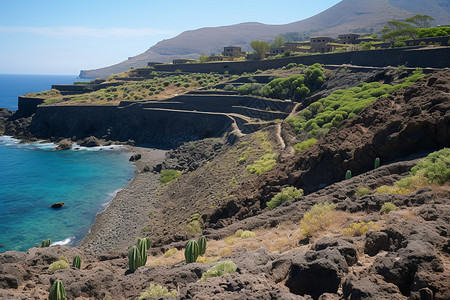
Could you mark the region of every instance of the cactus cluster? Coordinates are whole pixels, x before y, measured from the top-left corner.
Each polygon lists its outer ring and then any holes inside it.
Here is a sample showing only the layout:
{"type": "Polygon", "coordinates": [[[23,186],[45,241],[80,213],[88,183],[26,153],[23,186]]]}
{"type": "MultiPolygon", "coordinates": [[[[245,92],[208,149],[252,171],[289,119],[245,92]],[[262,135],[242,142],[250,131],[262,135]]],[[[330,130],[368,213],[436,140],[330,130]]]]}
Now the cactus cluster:
{"type": "Polygon", "coordinates": [[[66,298],[66,293],[63,284],[61,280],[56,280],[51,287],[49,294],[49,300],[65,300],[66,298]]]}
{"type": "Polygon", "coordinates": [[[195,240],[190,240],[187,244],[185,248],[185,257],[186,263],[195,263],[199,255],[199,246],[197,241],[195,240]]]}
{"type": "Polygon", "coordinates": [[[131,272],[133,272],[138,268],[145,265],[147,261],[147,252],[150,247],[151,244],[150,239],[146,238],[142,238],[144,239],[138,239],[137,245],[132,247],[129,252],[129,268],[131,272]]]}
{"type": "Polygon", "coordinates": [[[187,244],[185,248],[185,257],[186,263],[193,263],[197,261],[198,256],[203,256],[206,252],[206,246],[207,242],[205,237],[201,236],[197,241],[195,240],[190,240],[187,244]]]}
{"type": "Polygon", "coordinates": [[[199,255],[202,256],[206,253],[206,238],[203,236],[201,236],[198,240],[197,242],[199,246],[199,255]]]}
{"type": "Polygon", "coordinates": [[[76,255],[73,260],[73,262],[72,266],[75,268],[80,269],[81,267],[81,257],[78,255],[76,255]]]}
{"type": "Polygon", "coordinates": [[[51,243],[51,239],[50,238],[46,238],[48,239],[43,240],[41,246],[42,248],[47,247],[49,247],[51,243]]]}

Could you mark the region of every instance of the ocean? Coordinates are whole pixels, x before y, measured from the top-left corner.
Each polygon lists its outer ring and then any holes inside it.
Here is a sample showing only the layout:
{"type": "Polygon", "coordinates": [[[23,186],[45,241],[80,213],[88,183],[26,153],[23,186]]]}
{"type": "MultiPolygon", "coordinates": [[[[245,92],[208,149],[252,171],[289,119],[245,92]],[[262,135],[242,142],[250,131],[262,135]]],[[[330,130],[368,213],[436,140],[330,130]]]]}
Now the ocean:
{"type": "MultiPolygon", "coordinates": [[[[88,234],[97,214],[105,209],[118,190],[126,186],[134,176],[135,166],[128,161],[130,153],[118,146],[111,147],[79,148],[81,150],[51,151],[56,145],[49,143],[22,143],[10,137],[0,135],[0,253],[10,250],[25,251],[39,243],[44,239],[50,238],[54,244],[76,245],[88,234]],[[60,209],[52,209],[51,204],[64,201],[65,205],[60,209]]],[[[51,84],[68,84],[76,80],[76,76],[20,75],[0,75],[0,107],[17,110],[17,97],[28,92],[35,92],[50,89],[51,84]]]]}

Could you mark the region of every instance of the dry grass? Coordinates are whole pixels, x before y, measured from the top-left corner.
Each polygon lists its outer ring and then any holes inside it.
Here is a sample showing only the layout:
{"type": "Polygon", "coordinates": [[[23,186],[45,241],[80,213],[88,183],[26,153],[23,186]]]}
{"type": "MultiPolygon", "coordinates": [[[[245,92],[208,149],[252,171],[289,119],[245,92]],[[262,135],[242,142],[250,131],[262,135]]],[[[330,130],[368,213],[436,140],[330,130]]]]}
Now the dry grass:
{"type": "MultiPolygon", "coordinates": [[[[206,252],[204,256],[199,258],[196,262],[203,263],[209,263],[214,262],[230,255],[240,248],[246,248],[251,251],[255,250],[262,247],[271,252],[283,252],[297,248],[307,248],[308,246],[299,246],[299,240],[303,238],[300,232],[298,222],[294,223],[283,223],[274,228],[264,229],[256,229],[251,231],[255,233],[255,236],[244,239],[233,235],[221,240],[208,240],[206,252]]],[[[351,214],[343,211],[333,211],[329,216],[331,221],[325,230],[318,232],[313,236],[312,241],[313,242],[325,236],[336,235],[340,235],[343,227],[351,217],[355,217],[355,214],[351,214]]],[[[169,256],[167,255],[149,256],[146,266],[171,266],[184,261],[184,250],[179,250],[169,256]]]]}

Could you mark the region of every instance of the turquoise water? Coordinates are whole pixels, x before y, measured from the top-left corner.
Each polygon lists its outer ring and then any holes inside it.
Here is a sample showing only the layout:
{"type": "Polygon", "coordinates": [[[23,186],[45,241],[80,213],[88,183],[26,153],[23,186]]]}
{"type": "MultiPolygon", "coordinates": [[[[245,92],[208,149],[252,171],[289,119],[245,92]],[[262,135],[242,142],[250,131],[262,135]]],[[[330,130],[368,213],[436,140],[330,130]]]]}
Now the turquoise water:
{"type": "MultiPolygon", "coordinates": [[[[97,213],[104,210],[117,191],[129,184],[129,180],[134,177],[135,166],[128,161],[130,154],[120,147],[113,148],[107,147],[100,148],[62,151],[50,151],[56,145],[50,144],[21,144],[9,137],[0,136],[0,246],[0,253],[9,250],[25,251],[46,238],[51,238],[52,242],[57,242],[62,244],[75,245],[81,241],[88,232],[94,221],[97,213]],[[60,209],[51,209],[50,205],[57,202],[65,202],[65,206],[60,209]]],[[[0,107],[7,106],[0,102],[0,107]]]]}

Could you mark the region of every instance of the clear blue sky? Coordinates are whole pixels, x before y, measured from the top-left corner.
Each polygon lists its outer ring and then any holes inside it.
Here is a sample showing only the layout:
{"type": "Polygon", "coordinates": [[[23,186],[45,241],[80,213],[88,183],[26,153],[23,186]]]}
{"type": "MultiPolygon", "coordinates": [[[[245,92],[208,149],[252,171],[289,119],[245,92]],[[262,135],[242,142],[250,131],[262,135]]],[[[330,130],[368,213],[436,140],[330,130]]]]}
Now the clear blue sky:
{"type": "Polygon", "coordinates": [[[310,17],[338,3],[341,0],[287,0],[283,1],[271,0],[230,0],[226,1],[178,0],[157,1],[149,0],[129,0],[125,1],[107,0],[0,0],[0,74],[78,74],[81,69],[91,69],[108,66],[120,62],[145,51],[160,40],[171,38],[186,30],[248,22],[259,22],[269,24],[285,24],[310,17]]]}

